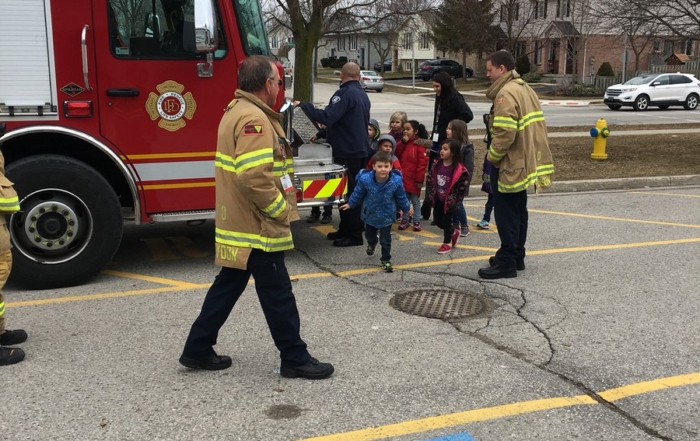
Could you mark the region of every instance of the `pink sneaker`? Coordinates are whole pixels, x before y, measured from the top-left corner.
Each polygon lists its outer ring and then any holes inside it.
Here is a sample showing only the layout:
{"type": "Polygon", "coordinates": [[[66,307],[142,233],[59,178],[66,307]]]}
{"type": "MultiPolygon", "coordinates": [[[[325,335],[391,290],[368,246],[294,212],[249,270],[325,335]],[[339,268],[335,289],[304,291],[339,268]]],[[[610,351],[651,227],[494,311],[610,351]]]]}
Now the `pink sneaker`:
{"type": "Polygon", "coordinates": [[[460,230],[461,229],[458,228],[454,229],[451,239],[452,247],[455,247],[460,236],[460,230]]]}
{"type": "Polygon", "coordinates": [[[452,248],[449,244],[447,244],[443,243],[437,251],[437,253],[441,254],[445,254],[451,252],[452,248]]]}
{"type": "Polygon", "coordinates": [[[413,227],[413,231],[419,232],[417,231],[422,231],[421,225],[420,222],[414,222],[413,227]]]}
{"type": "Polygon", "coordinates": [[[403,219],[398,227],[399,230],[405,230],[408,228],[409,224],[409,222],[404,220],[403,219]]]}

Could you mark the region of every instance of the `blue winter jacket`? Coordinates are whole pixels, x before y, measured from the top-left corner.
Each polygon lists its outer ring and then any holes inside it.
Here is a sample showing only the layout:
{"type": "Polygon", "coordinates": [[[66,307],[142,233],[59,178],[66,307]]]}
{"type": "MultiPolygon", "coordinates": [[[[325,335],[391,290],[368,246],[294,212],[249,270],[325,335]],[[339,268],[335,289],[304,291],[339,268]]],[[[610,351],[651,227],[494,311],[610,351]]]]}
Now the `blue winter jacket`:
{"type": "Polygon", "coordinates": [[[375,170],[362,170],[357,176],[355,189],[349,199],[348,204],[352,208],[362,205],[361,218],[367,224],[376,228],[382,228],[390,225],[395,221],[397,209],[406,212],[410,207],[403,185],[401,174],[398,170],[392,170],[387,181],[382,183],[375,182],[375,170]]]}
{"type": "Polygon", "coordinates": [[[369,144],[367,133],[367,128],[370,117],[370,102],[366,93],[362,89],[358,81],[345,81],[331,98],[329,104],[323,109],[316,109],[312,103],[304,102],[300,104],[307,114],[314,120],[326,126],[325,139],[331,145],[334,158],[366,158],[368,154],[369,144]]]}

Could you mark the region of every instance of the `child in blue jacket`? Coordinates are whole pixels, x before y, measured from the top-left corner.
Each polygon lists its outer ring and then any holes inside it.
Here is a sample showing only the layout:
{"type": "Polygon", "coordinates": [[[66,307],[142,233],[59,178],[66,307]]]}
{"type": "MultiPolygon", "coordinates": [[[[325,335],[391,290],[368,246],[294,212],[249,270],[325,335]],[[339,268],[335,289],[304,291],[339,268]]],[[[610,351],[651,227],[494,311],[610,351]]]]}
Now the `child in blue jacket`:
{"type": "Polygon", "coordinates": [[[361,170],[356,179],[356,186],[347,203],[339,207],[340,211],[361,206],[361,218],[365,224],[365,235],[368,245],[366,251],[367,255],[373,255],[378,241],[381,246],[381,264],[384,272],[393,272],[391,261],[391,229],[396,216],[397,210],[408,211],[413,216],[413,209],[410,205],[404,190],[402,177],[399,171],[392,170],[392,155],[386,152],[378,152],[373,157],[373,170],[361,170]],[[379,241],[377,237],[379,232],[379,241]]]}

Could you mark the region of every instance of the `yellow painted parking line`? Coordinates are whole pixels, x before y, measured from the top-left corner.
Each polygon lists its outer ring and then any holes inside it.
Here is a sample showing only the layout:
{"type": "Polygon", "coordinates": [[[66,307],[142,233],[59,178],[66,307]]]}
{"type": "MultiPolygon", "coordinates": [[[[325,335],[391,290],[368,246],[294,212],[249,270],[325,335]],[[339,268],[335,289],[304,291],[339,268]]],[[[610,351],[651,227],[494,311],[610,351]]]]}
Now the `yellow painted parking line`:
{"type": "Polygon", "coordinates": [[[627,193],[638,194],[651,195],[670,196],[681,197],[700,198],[700,195],[694,195],[682,194],[674,193],[654,192],[632,191],[631,191],[627,193]]]}
{"type": "Polygon", "coordinates": [[[331,225],[319,225],[315,226],[312,226],[311,229],[315,230],[322,234],[325,238],[326,237],[328,233],[334,232],[337,231],[335,227],[331,225]]]}
{"type": "Polygon", "coordinates": [[[13,307],[32,306],[52,304],[72,302],[77,302],[89,300],[97,300],[113,298],[118,298],[139,295],[154,294],[184,290],[192,288],[182,288],[174,286],[166,286],[168,287],[163,287],[148,289],[115,292],[96,294],[91,294],[80,296],[73,296],[22,301],[10,302],[6,302],[6,307],[13,307]]]}
{"type": "Polygon", "coordinates": [[[700,383],[700,372],[663,378],[655,380],[637,383],[600,392],[598,395],[610,402],[637,395],[677,387],[700,383]]]}
{"type": "MultiPolygon", "coordinates": [[[[529,250],[527,255],[541,255],[576,252],[609,250],[642,247],[659,246],[692,243],[700,243],[700,238],[690,238],[662,241],[577,247],[537,250],[529,250]]],[[[164,288],[150,289],[123,292],[123,296],[129,296],[143,294],[149,294],[157,292],[173,292],[191,289],[208,288],[212,283],[195,284],[174,280],[109,270],[109,274],[133,278],[140,277],[140,280],[149,281],[156,283],[165,283],[170,286],[164,288]]],[[[121,292],[113,293],[51,298],[22,302],[6,302],[6,307],[12,307],[91,300],[107,298],[121,297],[121,292]]],[[[492,253],[487,255],[473,256],[433,261],[394,265],[394,269],[407,269],[424,268],[432,266],[488,260],[492,253]]],[[[334,274],[339,277],[344,277],[383,271],[378,267],[341,271],[334,274]]],[[[292,279],[307,279],[334,276],[332,272],[318,273],[303,274],[291,276],[292,279]]],[[[483,251],[493,252],[494,248],[487,248],[483,251]]]]}
{"type": "MultiPolygon", "coordinates": [[[[490,252],[494,253],[498,250],[497,248],[487,247],[475,246],[463,244],[458,242],[454,250],[464,249],[468,249],[473,250],[490,252]]],[[[426,245],[438,247],[444,243],[442,242],[423,242],[423,245],[426,245]]]]}
{"type": "Polygon", "coordinates": [[[547,210],[527,209],[531,213],[553,214],[557,215],[595,219],[616,221],[638,223],[656,225],[671,226],[693,228],[700,228],[700,224],[685,224],[668,222],[636,219],[611,217],[605,216],[591,215],[576,213],[551,211],[547,210]]]}
{"type": "MultiPolygon", "coordinates": [[[[569,397],[554,397],[507,404],[406,421],[393,424],[303,439],[298,441],[371,441],[419,433],[473,423],[493,420],[518,415],[573,406],[599,404],[599,402],[587,395],[578,395],[569,397]]],[[[636,383],[601,392],[597,394],[607,401],[615,401],[621,399],[665,389],[691,385],[700,383],[700,372],[693,373],[636,383]]]]}
{"type": "Polygon", "coordinates": [[[196,288],[200,286],[200,285],[182,281],[151,276],[131,273],[113,270],[104,270],[100,272],[103,274],[139,280],[149,282],[160,284],[170,285],[181,288],[196,288]]]}

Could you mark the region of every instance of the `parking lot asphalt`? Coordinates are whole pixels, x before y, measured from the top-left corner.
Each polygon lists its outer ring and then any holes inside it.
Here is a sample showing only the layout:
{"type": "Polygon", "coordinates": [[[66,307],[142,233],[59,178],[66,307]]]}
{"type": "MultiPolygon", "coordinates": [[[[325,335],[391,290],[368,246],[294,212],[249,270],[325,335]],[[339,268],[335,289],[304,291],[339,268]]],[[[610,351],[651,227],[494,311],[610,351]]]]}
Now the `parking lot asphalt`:
{"type": "MultiPolygon", "coordinates": [[[[378,256],[367,257],[364,247],[336,248],[323,236],[335,226],[298,222],[292,226],[297,249],[286,256],[302,319],[302,333],[313,355],[336,366],[332,379],[314,382],[279,377],[277,356],[251,284],[221,332],[217,352],[233,356],[233,367],[222,372],[196,372],[181,367],[177,362],[188,329],[215,274],[212,223],[127,226],[123,244],[111,267],[88,285],[37,292],[6,288],[8,326],[28,329],[31,338],[23,346],[28,355],[22,364],[1,368],[0,387],[4,404],[0,419],[0,440],[304,440],[308,441],[411,440],[449,441],[522,439],[531,440],[696,440],[700,434],[700,341],[698,337],[700,272],[700,186],[682,186],[593,192],[531,194],[527,268],[514,279],[484,281],[475,275],[499,245],[496,230],[471,232],[450,255],[437,255],[441,232],[426,224],[423,232],[393,231],[394,274],[380,271],[378,256]],[[442,320],[407,314],[390,306],[407,293],[429,296],[447,292],[470,296],[484,310],[475,316],[442,320]]],[[[485,199],[476,192],[464,201],[471,224],[479,221],[485,199]]]]}

